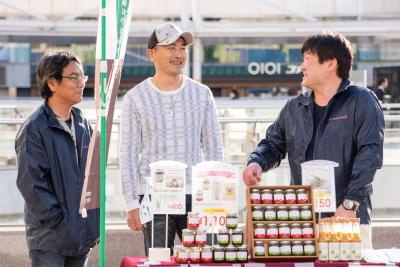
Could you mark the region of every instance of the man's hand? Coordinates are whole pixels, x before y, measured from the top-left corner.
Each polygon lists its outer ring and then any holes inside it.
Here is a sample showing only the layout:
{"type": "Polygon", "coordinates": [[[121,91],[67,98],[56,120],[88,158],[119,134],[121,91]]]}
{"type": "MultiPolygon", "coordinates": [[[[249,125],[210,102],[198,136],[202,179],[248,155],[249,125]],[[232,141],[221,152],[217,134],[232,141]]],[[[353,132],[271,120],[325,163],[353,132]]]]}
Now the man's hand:
{"type": "Polygon", "coordinates": [[[127,223],[129,228],[134,231],[141,231],[142,229],[146,227],[146,225],[142,225],[140,221],[139,208],[138,209],[134,209],[129,211],[127,214],[127,223]]]}
{"type": "Polygon", "coordinates": [[[250,186],[255,184],[261,180],[262,170],[261,166],[258,164],[254,162],[250,164],[243,170],[243,172],[242,176],[244,183],[248,186],[250,186]]]}
{"type": "Polygon", "coordinates": [[[356,218],[356,210],[346,210],[343,206],[343,204],[341,204],[337,209],[335,215],[335,216],[340,217],[352,218],[356,218]]]}

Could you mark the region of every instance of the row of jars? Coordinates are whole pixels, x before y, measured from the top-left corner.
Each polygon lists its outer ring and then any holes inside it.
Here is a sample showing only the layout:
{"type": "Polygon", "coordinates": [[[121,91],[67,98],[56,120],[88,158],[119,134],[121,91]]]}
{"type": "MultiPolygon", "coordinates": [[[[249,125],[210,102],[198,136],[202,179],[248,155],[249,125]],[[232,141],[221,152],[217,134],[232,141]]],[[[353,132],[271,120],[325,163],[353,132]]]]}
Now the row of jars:
{"type": "Polygon", "coordinates": [[[278,224],[272,223],[266,225],[262,223],[256,223],[254,229],[254,239],[274,239],[278,238],[287,239],[291,238],[293,239],[310,238],[314,238],[314,231],[312,223],[292,223],[290,224],[286,223],[282,223],[278,224]]]}
{"type": "Polygon", "coordinates": [[[254,250],[255,256],[265,256],[268,252],[268,256],[312,256],[316,255],[315,242],[310,240],[306,241],[301,241],[298,240],[294,241],[268,241],[268,247],[267,252],[264,245],[264,241],[255,241],[254,250]]]}
{"type": "Polygon", "coordinates": [[[205,229],[201,228],[197,229],[198,230],[184,229],[182,231],[182,243],[184,247],[192,247],[197,246],[202,247],[206,245],[207,243],[207,234],[205,229]]]}
{"type": "Polygon", "coordinates": [[[272,190],[270,189],[264,189],[262,190],[254,188],[250,192],[250,198],[252,204],[273,204],[271,203],[278,204],[293,204],[297,203],[300,204],[304,204],[309,203],[308,191],[302,188],[296,190],[292,189],[285,189],[287,190],[279,189],[272,190]]]}
{"type": "Polygon", "coordinates": [[[218,245],[222,247],[226,247],[230,245],[232,245],[236,247],[242,246],[244,243],[244,239],[243,230],[239,228],[233,230],[231,229],[222,228],[224,229],[220,229],[217,235],[217,241],[218,245]]]}
{"type": "Polygon", "coordinates": [[[252,206],[252,220],[255,221],[277,221],[275,220],[282,221],[312,221],[312,213],[310,205],[298,206],[280,206],[276,208],[273,206],[266,206],[266,207],[255,205],[257,206],[252,206]]]}
{"type": "Polygon", "coordinates": [[[200,263],[223,262],[247,262],[248,256],[247,246],[245,245],[238,247],[229,246],[227,247],[215,246],[211,247],[211,246],[198,247],[186,248],[187,247],[177,245],[174,249],[175,255],[175,260],[177,263],[184,264],[189,262],[194,263],[200,263]]]}

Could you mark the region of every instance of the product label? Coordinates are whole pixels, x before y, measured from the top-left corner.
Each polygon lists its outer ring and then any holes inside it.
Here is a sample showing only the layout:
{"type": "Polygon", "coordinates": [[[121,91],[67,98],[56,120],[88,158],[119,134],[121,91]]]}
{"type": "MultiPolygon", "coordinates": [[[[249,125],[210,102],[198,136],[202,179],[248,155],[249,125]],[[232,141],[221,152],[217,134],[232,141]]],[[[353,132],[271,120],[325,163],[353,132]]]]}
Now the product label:
{"type": "Polygon", "coordinates": [[[303,228],[302,231],[303,238],[309,238],[313,237],[313,228],[309,227],[310,228],[303,228]]]}
{"type": "Polygon", "coordinates": [[[282,211],[278,211],[277,214],[278,219],[281,220],[287,220],[288,218],[288,212],[283,210],[282,211]]]}
{"type": "Polygon", "coordinates": [[[239,243],[243,242],[242,235],[240,234],[236,234],[232,235],[232,243],[236,244],[239,243]]]}
{"type": "Polygon", "coordinates": [[[291,248],[288,244],[287,246],[285,245],[286,246],[281,246],[280,249],[280,255],[291,255],[291,248]]]}
{"type": "Polygon", "coordinates": [[[280,250],[278,246],[270,246],[269,249],[269,255],[273,256],[280,255],[280,250]]]}
{"type": "Polygon", "coordinates": [[[340,243],[336,242],[330,242],[329,245],[329,260],[334,261],[339,261],[340,259],[340,243]]]}
{"type": "Polygon", "coordinates": [[[297,196],[297,203],[306,203],[308,202],[308,198],[307,194],[303,193],[299,193],[297,196]]]}
{"type": "Polygon", "coordinates": [[[355,243],[351,243],[351,259],[355,261],[360,261],[362,259],[361,250],[361,242],[353,242],[355,243]]]}
{"type": "Polygon", "coordinates": [[[296,201],[296,195],[294,193],[290,193],[285,195],[286,201],[286,203],[295,203],[296,201]]]}
{"type": "Polygon", "coordinates": [[[318,248],[319,260],[324,261],[328,261],[329,259],[329,243],[325,242],[319,242],[318,244],[318,248]]]}
{"type": "Polygon", "coordinates": [[[305,211],[301,211],[301,220],[311,220],[312,218],[311,211],[309,210],[303,210],[305,211]]]}
{"type": "Polygon", "coordinates": [[[282,194],[276,194],[273,196],[274,202],[275,203],[284,203],[284,195],[282,194]]]}
{"type": "Polygon", "coordinates": [[[225,258],[225,252],[223,251],[215,251],[214,254],[214,259],[217,260],[224,260],[225,258]]]}
{"type": "Polygon", "coordinates": [[[229,235],[227,234],[222,234],[218,235],[218,242],[229,242],[229,235]]]}
{"type": "Polygon", "coordinates": [[[303,255],[303,246],[301,245],[295,245],[292,247],[292,251],[293,255],[303,255]]]}
{"type": "Polygon", "coordinates": [[[276,215],[275,211],[265,211],[264,216],[265,214],[265,219],[268,220],[276,220],[276,215]]]}
{"type": "Polygon", "coordinates": [[[272,201],[273,197],[271,193],[263,193],[261,196],[262,203],[272,203],[272,201]]]}
{"type": "Polygon", "coordinates": [[[266,231],[265,228],[255,228],[254,232],[255,236],[265,236],[266,231]]]}
{"type": "Polygon", "coordinates": [[[251,193],[250,198],[251,198],[251,202],[254,203],[260,203],[260,194],[258,193],[251,193]]]}
{"type": "Polygon", "coordinates": [[[296,220],[300,219],[300,212],[297,210],[293,210],[289,211],[289,219],[292,220],[296,220]]]}
{"type": "Polygon", "coordinates": [[[340,260],[346,261],[350,261],[352,258],[351,253],[352,253],[351,249],[352,251],[351,243],[346,242],[342,242],[340,245],[340,260]]]}
{"type": "Polygon", "coordinates": [[[293,238],[300,238],[302,237],[302,233],[300,228],[291,228],[290,232],[290,236],[293,238]]]}
{"type": "Polygon", "coordinates": [[[253,220],[263,220],[263,212],[261,211],[257,211],[259,210],[255,211],[252,212],[252,216],[253,220]]]}
{"type": "Polygon", "coordinates": [[[315,246],[313,245],[305,245],[304,248],[304,254],[307,255],[315,255],[315,246]]]}
{"type": "Polygon", "coordinates": [[[276,238],[278,235],[278,229],[276,228],[268,228],[267,231],[267,237],[270,238],[276,238]]]}

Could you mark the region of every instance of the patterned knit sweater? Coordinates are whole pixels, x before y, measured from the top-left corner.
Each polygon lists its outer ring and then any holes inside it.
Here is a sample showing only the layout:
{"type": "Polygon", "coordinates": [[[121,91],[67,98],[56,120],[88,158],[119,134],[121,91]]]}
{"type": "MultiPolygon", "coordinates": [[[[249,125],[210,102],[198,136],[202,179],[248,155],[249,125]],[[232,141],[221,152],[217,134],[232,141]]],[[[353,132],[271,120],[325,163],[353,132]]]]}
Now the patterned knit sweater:
{"type": "Polygon", "coordinates": [[[214,99],[209,88],[183,75],[182,85],[177,90],[169,92],[159,90],[152,82],[151,78],[146,79],[131,90],[124,96],[121,116],[120,135],[120,158],[122,187],[128,211],[139,207],[138,195],[145,193],[146,183],[144,178],[150,176],[149,164],[159,160],[173,160],[182,162],[188,165],[186,172],[186,193],[191,195],[191,167],[204,160],[223,160],[223,147],[221,133],[217,117],[214,99]]]}

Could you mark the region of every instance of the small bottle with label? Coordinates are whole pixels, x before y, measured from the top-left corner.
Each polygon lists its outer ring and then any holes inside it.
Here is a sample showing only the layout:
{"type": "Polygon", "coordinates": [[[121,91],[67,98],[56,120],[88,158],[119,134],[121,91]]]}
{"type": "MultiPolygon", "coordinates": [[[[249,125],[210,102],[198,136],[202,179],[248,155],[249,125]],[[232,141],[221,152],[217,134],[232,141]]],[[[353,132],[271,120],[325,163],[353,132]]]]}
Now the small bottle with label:
{"type": "Polygon", "coordinates": [[[278,228],[279,234],[279,238],[283,239],[290,238],[290,231],[289,224],[285,223],[280,223],[282,224],[279,224],[278,228]]]}
{"type": "Polygon", "coordinates": [[[304,241],[304,255],[309,256],[314,256],[316,252],[315,247],[314,241],[310,240],[306,240],[308,241],[304,241]]]}
{"type": "Polygon", "coordinates": [[[277,241],[269,241],[268,244],[268,255],[271,256],[280,256],[280,249],[279,242],[277,241]]]}
{"type": "Polygon", "coordinates": [[[202,228],[200,228],[196,231],[195,238],[195,245],[201,247],[205,246],[207,242],[206,239],[206,229],[202,228]]]}
{"type": "Polygon", "coordinates": [[[300,219],[303,221],[310,221],[312,220],[312,216],[311,207],[309,206],[301,206],[300,209],[300,219]]]}
{"type": "Polygon", "coordinates": [[[195,245],[195,235],[193,230],[187,229],[183,229],[182,232],[182,242],[183,246],[187,247],[191,247],[195,245]]]}
{"type": "Polygon", "coordinates": [[[275,221],[277,217],[276,216],[276,212],[274,207],[272,206],[268,206],[266,207],[265,208],[264,213],[264,217],[266,221],[275,221]]]}
{"type": "Polygon", "coordinates": [[[292,241],[292,255],[297,256],[302,256],[304,254],[304,250],[302,241],[292,241]]]}
{"type": "Polygon", "coordinates": [[[218,235],[217,234],[218,245],[222,247],[224,247],[228,246],[230,242],[230,238],[229,231],[228,229],[220,229],[218,235]]]}
{"type": "Polygon", "coordinates": [[[310,223],[303,223],[302,226],[302,238],[313,238],[314,236],[314,232],[313,225],[310,223]]]}
{"type": "Polygon", "coordinates": [[[255,257],[256,256],[265,256],[265,251],[264,242],[262,241],[255,241],[254,248],[255,257]]]}
{"type": "Polygon", "coordinates": [[[261,203],[265,204],[269,204],[273,203],[273,198],[272,191],[269,189],[265,189],[261,191],[261,203]]]}
{"type": "Polygon", "coordinates": [[[243,244],[243,238],[244,240],[243,234],[243,230],[239,228],[232,231],[232,233],[231,238],[232,236],[232,244],[235,246],[242,246],[243,244]]]}
{"type": "Polygon", "coordinates": [[[260,190],[255,188],[254,188],[250,190],[250,195],[251,203],[254,204],[259,204],[261,203],[261,199],[260,190]]]}
{"type": "Polygon", "coordinates": [[[266,236],[266,232],[265,225],[262,223],[258,223],[255,225],[254,232],[254,238],[257,239],[264,239],[266,236]]]}
{"type": "Polygon", "coordinates": [[[238,225],[238,217],[237,213],[228,213],[226,216],[226,228],[229,229],[236,229],[238,225]]]}
{"type": "Polygon", "coordinates": [[[267,230],[266,237],[269,239],[274,239],[278,238],[279,234],[278,228],[277,224],[272,224],[272,223],[267,225],[267,230]]]}
{"type": "Polygon", "coordinates": [[[263,207],[261,206],[253,206],[252,209],[252,217],[253,221],[260,221],[264,220],[264,218],[263,207]]]}
{"type": "Polygon", "coordinates": [[[192,247],[190,250],[189,257],[189,261],[192,263],[200,263],[201,260],[200,249],[199,247],[192,247]]]}
{"type": "Polygon", "coordinates": [[[247,245],[243,245],[237,248],[237,261],[240,262],[247,262],[248,260],[248,254],[247,245]]]}
{"type": "Polygon", "coordinates": [[[290,241],[281,241],[280,244],[280,256],[290,256],[292,254],[292,250],[290,241]]]}
{"type": "Polygon", "coordinates": [[[283,190],[279,189],[275,189],[274,191],[273,189],[273,203],[276,204],[283,204],[284,202],[284,194],[283,190]]]}
{"type": "Polygon", "coordinates": [[[301,225],[298,223],[294,223],[290,225],[290,238],[297,239],[302,238],[302,232],[301,225]]]}
{"type": "Polygon", "coordinates": [[[217,245],[216,244],[213,248],[213,256],[214,262],[224,262],[225,260],[225,248],[217,245]]]}
{"type": "Polygon", "coordinates": [[[305,189],[297,189],[296,191],[297,203],[300,204],[305,204],[309,203],[308,193],[307,192],[305,189]]]}
{"type": "Polygon", "coordinates": [[[237,251],[236,247],[232,246],[228,246],[227,248],[226,246],[225,254],[225,258],[226,262],[236,262],[237,256],[237,251]]]}
{"type": "Polygon", "coordinates": [[[286,189],[284,193],[285,195],[285,203],[288,204],[295,204],[296,202],[296,194],[294,189],[287,189],[287,191],[286,189]]]}
{"type": "Polygon", "coordinates": [[[290,206],[289,209],[289,220],[292,221],[296,221],[300,220],[300,210],[298,206],[290,206]]]}
{"type": "Polygon", "coordinates": [[[187,225],[189,229],[194,230],[198,229],[200,224],[200,220],[199,213],[197,212],[188,212],[187,215],[187,225]]]}
{"type": "Polygon", "coordinates": [[[289,217],[287,208],[285,207],[287,206],[279,206],[277,209],[277,219],[280,221],[287,221],[289,217]]]}
{"type": "Polygon", "coordinates": [[[210,246],[204,246],[201,250],[201,262],[204,263],[211,263],[213,260],[213,254],[212,247],[210,246]]]}

